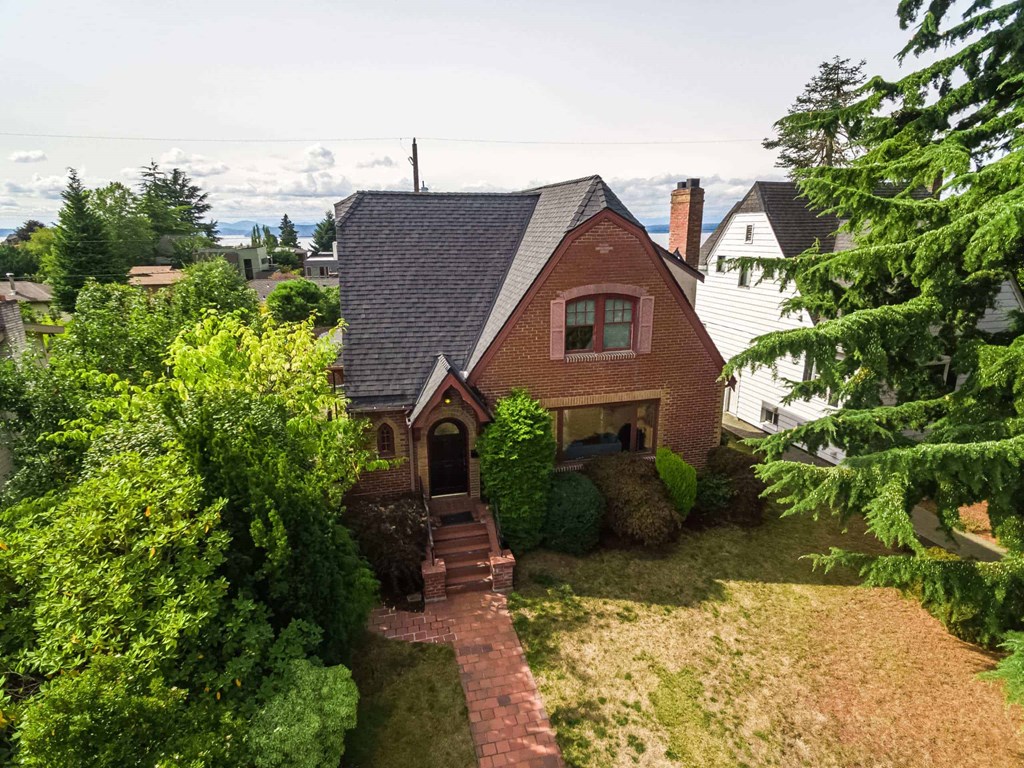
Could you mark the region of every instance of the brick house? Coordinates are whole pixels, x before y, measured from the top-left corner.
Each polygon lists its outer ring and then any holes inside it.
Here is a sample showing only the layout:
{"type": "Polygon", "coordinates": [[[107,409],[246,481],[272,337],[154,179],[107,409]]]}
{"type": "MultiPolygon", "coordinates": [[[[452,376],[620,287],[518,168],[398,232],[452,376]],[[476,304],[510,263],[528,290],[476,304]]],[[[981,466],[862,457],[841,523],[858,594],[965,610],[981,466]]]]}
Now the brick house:
{"type": "MultiPolygon", "coordinates": [[[[342,315],[348,324],[337,368],[353,413],[369,418],[380,456],[403,459],[392,469],[363,475],[354,494],[424,493],[439,521],[445,511],[472,509],[476,524],[487,525],[474,443],[490,419],[490,407],[513,389],[523,387],[551,411],[560,464],[571,466],[597,455],[625,451],[648,453],[665,444],[699,468],[720,437],[723,359],[693,310],[693,295],[703,276],[697,269],[703,194],[696,179],[681,184],[672,199],[673,240],[681,247],[672,253],[656,244],[600,177],[594,176],[512,194],[357,192],[336,205],[336,221],[342,315]]],[[[434,530],[438,550],[444,550],[447,530],[434,530]]],[[[490,556],[501,556],[491,530],[490,556]]]]}

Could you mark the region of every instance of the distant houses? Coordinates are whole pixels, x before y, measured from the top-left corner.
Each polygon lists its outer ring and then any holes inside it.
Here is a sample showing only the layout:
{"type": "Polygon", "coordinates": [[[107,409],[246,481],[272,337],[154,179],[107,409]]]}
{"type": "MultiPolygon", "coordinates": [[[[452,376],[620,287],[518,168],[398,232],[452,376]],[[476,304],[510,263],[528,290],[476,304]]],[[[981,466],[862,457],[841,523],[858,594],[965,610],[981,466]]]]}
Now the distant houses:
{"type": "Polygon", "coordinates": [[[165,265],[146,265],[132,267],[129,271],[128,281],[130,285],[143,288],[151,292],[156,291],[174,284],[184,277],[184,271],[165,265]]]}

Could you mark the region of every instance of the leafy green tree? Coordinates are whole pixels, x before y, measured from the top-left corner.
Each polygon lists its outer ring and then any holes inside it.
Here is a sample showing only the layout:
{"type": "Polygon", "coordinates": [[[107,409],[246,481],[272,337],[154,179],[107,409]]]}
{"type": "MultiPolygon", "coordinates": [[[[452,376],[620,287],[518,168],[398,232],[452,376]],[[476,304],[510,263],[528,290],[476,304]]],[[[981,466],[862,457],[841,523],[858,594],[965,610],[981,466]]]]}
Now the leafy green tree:
{"type": "Polygon", "coordinates": [[[26,248],[24,244],[16,245],[0,241],[0,280],[5,280],[8,273],[12,274],[19,279],[30,279],[36,276],[40,267],[39,260],[34,253],[26,248]]]}
{"type": "Polygon", "coordinates": [[[280,244],[285,247],[298,247],[298,238],[297,231],[293,223],[289,218],[287,214],[283,214],[279,228],[280,234],[280,244]]]}
{"type": "Polygon", "coordinates": [[[337,323],[340,317],[340,299],[338,289],[328,288],[324,289],[312,281],[304,279],[282,280],[271,292],[266,299],[267,309],[277,322],[301,322],[313,317],[317,325],[332,325],[337,323]]]}
{"type": "Polygon", "coordinates": [[[863,71],[866,62],[862,60],[856,63],[836,56],[820,64],[816,75],[812,77],[789,110],[787,116],[775,124],[775,136],[762,142],[765,149],[780,150],[776,166],[794,170],[821,166],[847,165],[859,152],[857,136],[860,125],[860,114],[846,111],[858,98],[858,90],[865,82],[863,71]]]}
{"type": "Polygon", "coordinates": [[[20,244],[18,248],[28,254],[37,265],[37,274],[43,279],[49,281],[56,270],[56,253],[57,229],[52,227],[43,227],[33,231],[26,242],[20,244]]]}
{"type": "Polygon", "coordinates": [[[312,249],[314,253],[331,250],[333,244],[336,238],[336,231],[334,218],[332,211],[326,211],[324,219],[317,224],[313,234],[312,243],[312,249]]]}
{"type": "Polygon", "coordinates": [[[496,507],[503,534],[514,552],[524,552],[539,545],[542,535],[542,528],[548,506],[556,449],[551,423],[551,413],[525,391],[518,388],[496,403],[493,421],[478,439],[476,447],[480,457],[480,471],[485,490],[496,507]]]}
{"type": "Polygon", "coordinates": [[[282,690],[269,698],[264,708],[253,721],[248,735],[257,768],[324,768],[338,765],[344,753],[345,733],[355,727],[358,692],[349,670],[342,666],[322,667],[303,659],[291,662],[281,682],[282,690]]]}
{"type": "Polygon", "coordinates": [[[94,279],[100,282],[126,282],[128,267],[114,253],[103,220],[89,207],[89,193],[82,185],[76,171],[70,168],[68,185],[62,196],[64,203],[60,211],[55,249],[54,272],[51,276],[55,299],[60,307],[67,311],[72,310],[79,291],[88,279],[94,279]]]}
{"type": "MultiPolygon", "coordinates": [[[[925,53],[937,60],[893,82],[872,78],[860,100],[831,116],[861,122],[867,152],[848,167],[816,167],[800,172],[801,188],[815,207],[835,213],[855,237],[856,248],[836,253],[809,252],[792,259],[742,261],[799,288],[799,295],[785,303],[786,312],[807,312],[818,321],[811,327],[767,334],[730,362],[725,373],[772,364],[784,355],[805,356],[817,372],[809,381],[792,383],[788,400],[837,396],[843,407],[822,418],[764,439],[760,445],[772,461],[759,470],[789,513],[863,515],[870,530],[885,543],[905,547],[910,553],[874,557],[838,550],[817,559],[825,568],[845,564],[858,568],[868,584],[912,588],[963,637],[992,643],[1024,624],[1024,343],[1018,328],[997,334],[979,324],[1004,282],[1016,278],[1024,265],[1024,120],[1024,20],[1020,3],[974,3],[956,19],[952,3],[905,0],[898,5],[901,26],[915,30],[899,58],[925,53]],[[940,521],[948,530],[959,526],[959,506],[987,500],[993,530],[1011,554],[996,564],[932,557],[916,537],[909,511],[925,497],[935,500],[940,521]],[[812,450],[831,442],[848,455],[838,467],[818,467],[779,460],[786,447],[802,443],[812,450]]],[[[1003,666],[1008,676],[1020,675],[1020,662],[1003,666]]],[[[783,118],[799,125],[801,116],[783,118]]]]}
{"type": "Polygon", "coordinates": [[[166,290],[173,326],[177,331],[196,323],[209,309],[223,313],[239,313],[244,320],[253,320],[259,315],[259,298],[231,264],[221,258],[213,258],[184,267],[185,277],[166,290]]]}
{"type": "Polygon", "coordinates": [[[14,231],[13,236],[15,243],[26,243],[35,231],[45,228],[46,225],[42,222],[34,219],[30,219],[26,221],[14,231]]]}
{"type": "Polygon", "coordinates": [[[106,186],[91,191],[89,198],[90,207],[104,223],[113,256],[121,263],[131,266],[139,264],[151,263],[153,258],[156,238],[151,222],[143,210],[138,196],[126,186],[118,182],[112,182],[106,186]]]}

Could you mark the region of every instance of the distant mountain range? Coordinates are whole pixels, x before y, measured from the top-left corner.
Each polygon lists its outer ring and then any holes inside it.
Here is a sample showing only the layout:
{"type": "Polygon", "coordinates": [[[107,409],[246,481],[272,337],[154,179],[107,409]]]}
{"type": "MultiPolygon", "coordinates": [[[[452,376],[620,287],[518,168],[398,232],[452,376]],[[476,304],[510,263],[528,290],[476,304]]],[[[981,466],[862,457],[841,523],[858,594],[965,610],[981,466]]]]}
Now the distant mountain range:
{"type": "MultiPolygon", "coordinates": [[[[279,235],[279,222],[259,222],[248,220],[243,220],[234,222],[218,222],[218,230],[220,234],[233,236],[244,235],[250,235],[253,227],[257,226],[261,227],[265,225],[270,227],[272,234],[279,235]]],[[[311,237],[315,231],[316,223],[294,223],[298,237],[311,237]]]]}
{"type": "MultiPolygon", "coordinates": [[[[655,220],[644,223],[645,229],[650,233],[665,233],[669,232],[669,222],[666,220],[655,220]]],[[[703,222],[701,231],[705,233],[712,233],[718,226],[720,222],[703,222]]]]}

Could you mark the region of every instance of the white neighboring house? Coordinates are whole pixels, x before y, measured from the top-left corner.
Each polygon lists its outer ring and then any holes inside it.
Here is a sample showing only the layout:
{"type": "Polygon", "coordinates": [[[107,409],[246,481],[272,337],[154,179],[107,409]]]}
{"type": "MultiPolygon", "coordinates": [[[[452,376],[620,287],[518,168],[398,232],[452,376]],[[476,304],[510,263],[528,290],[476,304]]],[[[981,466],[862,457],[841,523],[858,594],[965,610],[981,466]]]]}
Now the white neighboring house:
{"type": "MultiPolygon", "coordinates": [[[[706,276],[697,293],[696,311],[726,361],[750,346],[753,338],[770,332],[814,325],[808,313],[781,317],[781,304],[798,293],[793,285],[781,292],[777,279],[758,284],[759,271],[725,266],[726,261],[745,256],[779,258],[793,257],[819,242],[822,252],[836,252],[852,247],[848,234],[834,234],[840,223],[833,215],[819,216],[806,205],[794,182],[758,182],[731,210],[700,249],[700,267],[706,276]]],[[[726,388],[723,409],[743,421],[766,432],[776,432],[824,416],[834,407],[821,398],[781,405],[789,387],[783,379],[802,381],[812,376],[802,358],[777,360],[777,376],[770,368],[738,373],[734,389],[726,388]]],[[[1016,283],[1006,282],[997,296],[995,306],[987,312],[981,323],[985,330],[995,331],[1008,327],[1011,311],[1024,309],[1024,297],[1016,283]]],[[[820,457],[835,464],[843,458],[843,452],[833,446],[818,451],[820,457]]]]}
{"type": "Polygon", "coordinates": [[[313,253],[305,257],[303,264],[305,277],[310,278],[323,277],[321,278],[332,277],[337,278],[338,275],[339,263],[337,251],[337,242],[332,243],[332,250],[313,253]]]}

